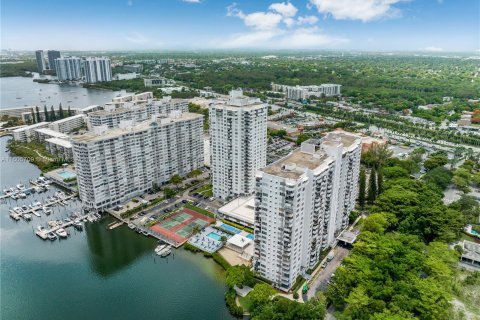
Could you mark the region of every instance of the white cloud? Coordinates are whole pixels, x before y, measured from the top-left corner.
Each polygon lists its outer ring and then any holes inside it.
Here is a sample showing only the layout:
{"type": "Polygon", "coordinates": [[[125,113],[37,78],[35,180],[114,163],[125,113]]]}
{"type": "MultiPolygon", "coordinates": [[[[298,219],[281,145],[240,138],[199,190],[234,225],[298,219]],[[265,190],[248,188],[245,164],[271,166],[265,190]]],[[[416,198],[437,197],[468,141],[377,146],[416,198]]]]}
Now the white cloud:
{"type": "Polygon", "coordinates": [[[201,3],[201,0],[180,0],[183,2],[188,3],[197,4],[201,3]]]}
{"type": "Polygon", "coordinates": [[[400,10],[392,6],[395,4],[406,0],[310,0],[310,3],[317,8],[318,12],[326,15],[331,14],[335,20],[360,20],[364,22],[370,21],[378,19],[399,16],[400,10]]]}
{"type": "Polygon", "coordinates": [[[297,20],[298,24],[314,24],[318,22],[318,18],[315,16],[299,16],[297,20]]]}
{"type": "Polygon", "coordinates": [[[279,3],[274,3],[269,6],[269,10],[276,12],[280,14],[284,17],[289,18],[294,17],[297,13],[298,9],[289,2],[285,3],[286,2],[283,2],[279,3]]]}
{"type": "Polygon", "coordinates": [[[423,51],[436,52],[440,52],[444,51],[443,48],[433,46],[429,46],[425,48],[424,47],[423,51]]]}
{"type": "Polygon", "coordinates": [[[245,25],[251,28],[251,32],[238,33],[233,35],[227,39],[216,39],[221,43],[223,48],[253,48],[286,49],[321,48],[336,46],[347,42],[349,40],[326,35],[316,27],[298,27],[301,25],[314,24],[318,22],[317,16],[305,16],[295,17],[298,11],[290,2],[283,2],[281,3],[274,3],[270,5],[267,11],[263,12],[244,13],[242,10],[238,9],[235,3],[227,7],[227,16],[236,17],[242,19],[245,25]]]}

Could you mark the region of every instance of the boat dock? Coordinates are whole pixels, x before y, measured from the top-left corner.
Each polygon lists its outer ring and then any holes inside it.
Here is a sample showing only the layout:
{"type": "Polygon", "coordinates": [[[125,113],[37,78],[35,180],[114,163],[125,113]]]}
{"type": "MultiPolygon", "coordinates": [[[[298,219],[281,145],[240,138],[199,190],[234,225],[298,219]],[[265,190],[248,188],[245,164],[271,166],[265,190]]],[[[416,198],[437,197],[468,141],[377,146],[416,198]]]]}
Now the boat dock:
{"type": "Polygon", "coordinates": [[[17,221],[21,219],[24,215],[29,214],[33,214],[38,217],[40,217],[40,214],[36,211],[38,210],[42,210],[43,207],[47,208],[55,205],[58,204],[64,205],[64,201],[70,200],[76,196],[75,194],[71,194],[71,195],[63,197],[63,198],[43,204],[44,205],[35,208],[31,208],[25,211],[20,212],[16,212],[12,210],[10,210],[10,217],[17,221]]]}
{"type": "MultiPolygon", "coordinates": [[[[65,222],[60,225],[55,225],[57,226],[50,228],[52,229],[45,229],[41,231],[39,230],[36,231],[35,234],[42,239],[45,240],[48,238],[48,234],[56,231],[57,230],[61,228],[66,228],[73,225],[73,224],[84,221],[85,219],[92,222],[92,218],[93,214],[89,213],[82,216],[76,218],[69,222],[65,222]]],[[[94,220],[93,218],[93,221],[97,220],[96,216],[94,220]]]]}

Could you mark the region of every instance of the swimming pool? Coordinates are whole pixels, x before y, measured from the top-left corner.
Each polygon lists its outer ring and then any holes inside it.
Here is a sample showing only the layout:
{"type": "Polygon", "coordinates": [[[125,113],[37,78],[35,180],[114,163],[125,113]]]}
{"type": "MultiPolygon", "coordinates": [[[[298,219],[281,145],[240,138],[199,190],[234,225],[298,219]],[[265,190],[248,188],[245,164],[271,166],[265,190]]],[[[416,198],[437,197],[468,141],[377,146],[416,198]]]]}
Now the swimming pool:
{"type": "Polygon", "coordinates": [[[221,226],[220,224],[220,228],[233,233],[235,234],[239,234],[241,231],[241,230],[237,228],[226,224],[222,224],[221,226]]]}
{"type": "Polygon", "coordinates": [[[59,177],[60,176],[64,179],[75,178],[76,176],[76,174],[72,172],[68,171],[60,171],[62,172],[58,172],[59,177]]]}
{"type": "Polygon", "coordinates": [[[249,233],[246,235],[246,238],[248,238],[252,240],[254,240],[254,235],[249,233]]]}
{"type": "Polygon", "coordinates": [[[207,236],[213,239],[214,240],[219,241],[221,240],[221,236],[218,234],[214,232],[210,232],[207,236]]]}

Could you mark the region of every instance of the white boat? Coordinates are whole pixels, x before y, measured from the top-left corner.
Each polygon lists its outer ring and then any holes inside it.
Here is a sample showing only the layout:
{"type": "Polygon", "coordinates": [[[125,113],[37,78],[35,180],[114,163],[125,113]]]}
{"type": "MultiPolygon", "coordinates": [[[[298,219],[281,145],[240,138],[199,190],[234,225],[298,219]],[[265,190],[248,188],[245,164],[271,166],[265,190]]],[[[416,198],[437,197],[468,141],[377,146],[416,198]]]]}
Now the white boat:
{"type": "Polygon", "coordinates": [[[14,206],[13,211],[20,214],[24,212],[23,211],[20,207],[15,207],[14,206]]]}
{"type": "Polygon", "coordinates": [[[13,200],[17,200],[18,199],[18,195],[15,193],[14,193],[10,196],[13,200]]]}
{"type": "Polygon", "coordinates": [[[68,237],[68,233],[62,228],[60,228],[56,230],[56,234],[61,238],[66,238],[68,237]]]}
{"type": "Polygon", "coordinates": [[[47,238],[52,241],[56,240],[57,238],[57,236],[52,232],[51,232],[47,234],[47,238]]]}
{"type": "Polygon", "coordinates": [[[52,212],[52,210],[46,207],[43,207],[43,213],[46,215],[50,215],[52,212]]]}
{"type": "Polygon", "coordinates": [[[26,187],[22,184],[17,184],[16,186],[18,190],[24,190],[25,188],[26,187]]]}
{"type": "Polygon", "coordinates": [[[18,196],[23,199],[26,198],[26,194],[22,192],[23,193],[19,193],[18,196]]]}
{"type": "Polygon", "coordinates": [[[35,216],[40,217],[41,217],[40,213],[34,210],[32,212],[35,216]]]}
{"type": "Polygon", "coordinates": [[[37,230],[40,232],[44,232],[46,229],[42,226],[37,226],[37,230]]]}
{"type": "Polygon", "coordinates": [[[160,256],[163,257],[165,257],[171,254],[171,249],[169,248],[167,249],[162,252],[161,252],[160,256]]]}
{"type": "Polygon", "coordinates": [[[23,218],[27,221],[31,221],[32,220],[32,216],[29,214],[23,214],[23,218]]]}
{"type": "Polygon", "coordinates": [[[135,227],[136,226],[132,223],[129,223],[128,226],[130,229],[134,229],[135,227]]]}
{"type": "Polygon", "coordinates": [[[77,230],[81,231],[83,230],[83,226],[82,222],[78,221],[75,221],[73,224],[74,228],[77,230]]]}
{"type": "Polygon", "coordinates": [[[48,225],[53,228],[54,227],[58,226],[57,225],[56,221],[52,220],[50,221],[48,221],[48,225]]]}
{"type": "Polygon", "coordinates": [[[8,189],[3,189],[3,193],[7,195],[11,193],[12,192],[8,189]]]}
{"type": "Polygon", "coordinates": [[[165,245],[158,245],[155,249],[155,251],[156,253],[161,251],[167,247],[167,245],[163,244],[165,245]]]}

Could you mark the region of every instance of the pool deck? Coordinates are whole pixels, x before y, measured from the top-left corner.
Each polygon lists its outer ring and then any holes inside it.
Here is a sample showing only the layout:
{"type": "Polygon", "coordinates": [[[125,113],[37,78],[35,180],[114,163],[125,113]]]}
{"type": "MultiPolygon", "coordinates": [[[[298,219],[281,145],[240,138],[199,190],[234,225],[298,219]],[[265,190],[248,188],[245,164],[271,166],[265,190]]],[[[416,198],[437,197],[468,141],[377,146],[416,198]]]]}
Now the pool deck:
{"type": "Polygon", "coordinates": [[[208,236],[212,232],[217,234],[220,236],[224,236],[228,239],[232,236],[228,234],[210,226],[209,226],[204,229],[198,233],[191,237],[188,243],[200,249],[201,250],[209,253],[213,253],[217,251],[222,248],[223,244],[221,241],[214,240],[214,239],[208,236]]]}

